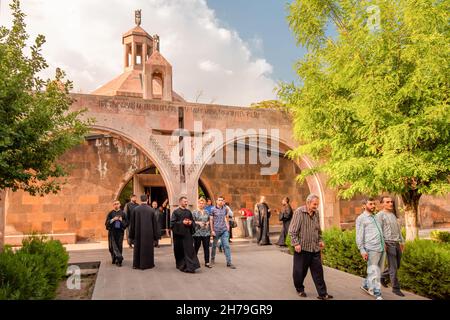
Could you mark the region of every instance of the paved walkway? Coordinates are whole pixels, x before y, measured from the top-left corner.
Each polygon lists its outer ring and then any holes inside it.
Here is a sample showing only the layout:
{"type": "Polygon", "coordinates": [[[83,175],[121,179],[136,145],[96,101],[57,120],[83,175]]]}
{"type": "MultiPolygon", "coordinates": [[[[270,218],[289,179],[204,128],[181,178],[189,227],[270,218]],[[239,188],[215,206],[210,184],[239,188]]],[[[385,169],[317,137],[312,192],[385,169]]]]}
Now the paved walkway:
{"type": "MultiPolygon", "coordinates": [[[[79,251],[70,251],[70,263],[93,261],[101,261],[100,267],[92,299],[147,299],[178,300],[188,299],[203,300],[253,300],[299,300],[304,299],[297,296],[292,283],[292,256],[285,253],[275,246],[258,247],[253,244],[232,244],[232,257],[237,269],[233,270],[226,268],[225,258],[223,254],[218,252],[215,268],[210,269],[202,267],[196,274],[185,274],[176,269],[171,246],[163,246],[155,250],[155,259],[156,267],[149,270],[135,270],[131,267],[132,250],[128,248],[124,249],[124,259],[123,267],[119,268],[111,264],[109,253],[106,249],[79,251]]],[[[325,267],[325,278],[329,293],[334,295],[335,299],[346,300],[357,300],[374,299],[360,290],[361,278],[333,269],[325,267]]],[[[412,300],[425,298],[405,292],[406,297],[402,298],[395,295],[388,289],[383,289],[384,300],[412,300]]],[[[308,299],[316,299],[317,294],[310,274],[308,274],[305,284],[308,299]]],[[[199,255],[201,262],[204,256],[201,248],[199,255]]]]}

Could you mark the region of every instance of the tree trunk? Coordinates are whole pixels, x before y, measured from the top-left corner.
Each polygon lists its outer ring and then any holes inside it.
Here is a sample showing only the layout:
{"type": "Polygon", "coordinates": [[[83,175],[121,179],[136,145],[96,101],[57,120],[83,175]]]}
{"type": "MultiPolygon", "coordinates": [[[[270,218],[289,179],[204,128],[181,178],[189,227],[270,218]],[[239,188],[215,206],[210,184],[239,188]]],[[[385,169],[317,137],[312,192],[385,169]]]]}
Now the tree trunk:
{"type": "Polygon", "coordinates": [[[0,189],[0,252],[2,252],[4,247],[5,236],[6,222],[6,190],[2,189],[0,189]]]}
{"type": "Polygon", "coordinates": [[[406,236],[406,241],[411,241],[417,239],[419,235],[418,220],[418,208],[419,202],[421,195],[414,190],[401,195],[405,208],[404,207],[405,214],[406,236]]]}

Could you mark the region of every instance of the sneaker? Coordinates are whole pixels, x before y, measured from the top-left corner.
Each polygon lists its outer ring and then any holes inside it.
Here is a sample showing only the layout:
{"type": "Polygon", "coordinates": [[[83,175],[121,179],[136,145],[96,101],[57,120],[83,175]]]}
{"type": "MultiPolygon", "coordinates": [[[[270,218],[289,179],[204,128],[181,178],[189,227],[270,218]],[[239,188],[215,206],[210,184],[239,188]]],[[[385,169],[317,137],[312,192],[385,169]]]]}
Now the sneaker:
{"type": "Polygon", "coordinates": [[[209,263],[205,263],[205,267],[209,268],[213,268],[212,267],[209,263]]]}
{"type": "Polygon", "coordinates": [[[360,289],[361,289],[366,293],[373,296],[373,292],[367,287],[365,286],[361,286],[360,289]]]}
{"type": "Polygon", "coordinates": [[[298,296],[303,297],[303,298],[307,297],[306,293],[303,291],[299,292],[297,292],[298,296]]]}
{"type": "Polygon", "coordinates": [[[391,291],[398,296],[402,297],[406,296],[400,291],[400,289],[396,290],[391,291]]]}
{"type": "Polygon", "coordinates": [[[231,269],[236,269],[236,268],[233,264],[229,263],[231,264],[227,264],[227,267],[231,269]]]}
{"type": "Polygon", "coordinates": [[[382,296],[381,297],[381,293],[380,295],[375,295],[377,301],[378,300],[384,300],[382,296]]]}

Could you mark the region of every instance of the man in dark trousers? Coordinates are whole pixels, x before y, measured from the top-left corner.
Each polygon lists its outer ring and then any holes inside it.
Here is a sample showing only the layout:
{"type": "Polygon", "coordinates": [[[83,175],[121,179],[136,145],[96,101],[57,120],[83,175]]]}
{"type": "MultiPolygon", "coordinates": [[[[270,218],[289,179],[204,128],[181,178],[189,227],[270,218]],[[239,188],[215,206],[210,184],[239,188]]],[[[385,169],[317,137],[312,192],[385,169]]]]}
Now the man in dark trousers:
{"type": "Polygon", "coordinates": [[[328,294],[323,274],[323,269],[320,250],[324,247],[321,234],[319,212],[318,213],[319,199],[318,195],[310,194],[306,200],[306,206],[302,206],[295,210],[289,229],[289,234],[291,238],[291,245],[295,248],[293,266],[293,275],[294,285],[300,297],[306,297],[303,284],[309,268],[311,270],[311,274],[318,293],[318,299],[323,300],[334,298],[328,294]]]}
{"type": "Polygon", "coordinates": [[[195,231],[195,225],[192,213],[187,208],[188,200],[184,196],[179,199],[179,207],[172,213],[170,221],[170,227],[173,233],[173,246],[177,269],[183,272],[190,273],[195,273],[196,269],[200,268],[200,264],[194,248],[194,244],[193,235],[195,231]]]}
{"type": "Polygon", "coordinates": [[[155,266],[154,261],[154,247],[155,243],[158,238],[158,229],[155,212],[147,203],[147,195],[141,195],[140,199],[142,203],[134,209],[134,215],[131,216],[132,220],[130,223],[130,228],[129,235],[134,244],[133,261],[133,269],[143,269],[141,270],[152,268],[155,266]]]}
{"type": "Polygon", "coordinates": [[[381,224],[388,262],[388,267],[381,275],[381,284],[385,287],[387,287],[388,279],[391,281],[393,293],[402,297],[406,296],[400,291],[400,284],[397,277],[397,273],[400,266],[402,254],[404,247],[404,240],[402,235],[395,208],[394,200],[389,196],[383,196],[380,201],[382,206],[382,211],[378,212],[377,216],[381,222],[381,224]]]}
{"type": "MultiPolygon", "coordinates": [[[[134,211],[133,211],[139,204],[137,203],[137,199],[136,195],[133,194],[130,198],[130,202],[129,202],[125,205],[124,209],[125,215],[126,213],[127,221],[129,222],[131,221],[131,217],[134,213],[134,211]]],[[[129,225],[128,228],[126,230],[127,242],[130,248],[134,247],[133,246],[133,244],[130,238],[129,237],[129,225]]]]}
{"type": "Polygon", "coordinates": [[[112,260],[112,264],[115,264],[120,267],[122,266],[123,257],[122,253],[123,247],[123,243],[124,231],[128,224],[125,213],[120,209],[120,203],[117,199],[113,203],[113,210],[109,212],[106,218],[105,226],[108,231],[108,245],[112,260]]]}

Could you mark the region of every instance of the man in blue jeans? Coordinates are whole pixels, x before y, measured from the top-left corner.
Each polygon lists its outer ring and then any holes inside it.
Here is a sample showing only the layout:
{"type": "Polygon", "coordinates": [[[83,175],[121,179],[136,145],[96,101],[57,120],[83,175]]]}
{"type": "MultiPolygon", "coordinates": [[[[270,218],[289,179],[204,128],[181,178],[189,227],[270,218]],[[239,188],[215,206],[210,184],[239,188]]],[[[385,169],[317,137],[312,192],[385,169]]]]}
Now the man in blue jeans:
{"type": "Polygon", "coordinates": [[[227,207],[224,204],[224,197],[220,196],[217,200],[216,205],[211,210],[210,218],[211,234],[213,237],[213,242],[211,258],[211,264],[214,265],[217,245],[219,238],[224,250],[228,268],[235,269],[237,268],[231,263],[231,253],[229,243],[229,233],[230,227],[227,207]]]}

